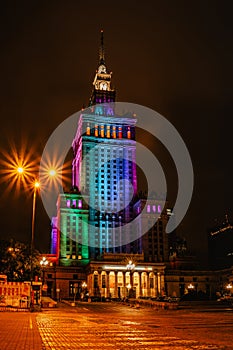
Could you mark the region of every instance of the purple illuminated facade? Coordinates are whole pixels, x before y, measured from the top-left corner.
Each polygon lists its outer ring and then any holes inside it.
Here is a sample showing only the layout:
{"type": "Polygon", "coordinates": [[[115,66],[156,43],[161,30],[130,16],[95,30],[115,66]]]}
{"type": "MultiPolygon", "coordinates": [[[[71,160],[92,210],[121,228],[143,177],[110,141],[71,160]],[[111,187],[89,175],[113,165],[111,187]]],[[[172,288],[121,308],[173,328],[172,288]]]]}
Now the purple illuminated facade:
{"type": "Polygon", "coordinates": [[[51,252],[54,264],[50,270],[51,274],[47,279],[48,295],[56,295],[58,289],[64,298],[71,298],[78,297],[83,291],[83,281],[86,281],[89,296],[121,298],[130,296],[134,297],[143,296],[155,297],[162,294],[166,288],[164,279],[165,263],[169,261],[168,238],[165,229],[170,214],[166,204],[156,198],[146,199],[138,197],[136,166],[136,152],[135,129],[137,121],[134,114],[117,112],[115,106],[115,91],[112,87],[112,75],[107,69],[105,61],[103,43],[103,33],[101,33],[101,41],[99,62],[93,83],[93,88],[88,108],[82,111],[78,122],[76,134],[73,140],[72,185],[70,192],[59,194],[57,202],[57,215],[52,221],[52,233],[51,252]],[[141,236],[143,227],[149,227],[148,232],[141,236]],[[134,272],[127,271],[133,260],[134,272]],[[137,225],[125,225],[134,220],[137,225]]]}
{"type": "Polygon", "coordinates": [[[134,214],[132,198],[135,198],[137,191],[136,158],[135,125],[137,120],[132,116],[123,117],[114,114],[115,91],[111,85],[111,74],[107,70],[104,58],[104,52],[101,44],[99,65],[93,83],[93,91],[90,100],[90,108],[84,111],[80,117],[76,135],[72,145],[74,153],[73,166],[72,170],[73,178],[73,187],[76,187],[89,198],[89,244],[92,258],[95,258],[105,252],[126,252],[131,253],[142,250],[139,243],[132,250],[132,245],[123,246],[121,234],[114,236],[114,228],[119,227],[132,220],[134,214]]]}
{"type": "Polygon", "coordinates": [[[161,213],[162,203],[152,200],[147,204],[146,213],[141,213],[146,201],[137,197],[136,151],[135,128],[137,121],[134,114],[117,114],[114,107],[116,93],[112,86],[112,74],[107,69],[104,56],[103,39],[103,33],[101,33],[101,40],[99,64],[93,82],[93,88],[88,108],[82,111],[78,122],[77,129],[72,145],[73,149],[72,176],[72,188],[71,192],[59,195],[57,205],[57,215],[52,221],[52,232],[51,253],[56,255],[57,262],[62,266],[73,266],[86,265],[90,261],[101,260],[105,254],[116,254],[120,257],[126,254],[142,254],[147,262],[160,262],[168,260],[167,237],[165,231],[168,215],[161,213]],[[158,221],[144,236],[140,235],[142,225],[157,218],[160,214],[158,221]],[[142,215],[136,226],[137,232],[133,232],[130,224],[128,231],[122,229],[124,225],[135,219],[140,213],[142,215]]]}

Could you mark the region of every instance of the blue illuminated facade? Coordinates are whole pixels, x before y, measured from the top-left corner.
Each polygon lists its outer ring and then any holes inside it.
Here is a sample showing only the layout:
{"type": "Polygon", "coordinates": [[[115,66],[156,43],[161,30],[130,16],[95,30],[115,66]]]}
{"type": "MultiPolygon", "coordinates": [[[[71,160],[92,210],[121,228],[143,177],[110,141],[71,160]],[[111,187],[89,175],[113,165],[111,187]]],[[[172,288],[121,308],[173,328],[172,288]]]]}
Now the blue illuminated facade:
{"type": "Polygon", "coordinates": [[[101,40],[99,64],[93,82],[93,88],[88,108],[82,111],[78,122],[76,134],[72,143],[73,152],[72,173],[72,190],[68,193],[59,195],[57,205],[57,215],[52,221],[52,232],[51,253],[56,255],[57,262],[62,266],[76,266],[88,264],[89,260],[98,261],[108,254],[142,254],[147,262],[160,262],[168,260],[167,238],[165,228],[168,216],[161,213],[157,225],[141,237],[141,224],[151,220],[160,213],[160,205],[152,201],[145,215],[141,213],[143,206],[143,201],[137,197],[136,150],[135,132],[136,120],[135,115],[117,115],[114,109],[114,105],[116,93],[112,86],[112,74],[107,69],[104,56],[103,41],[103,33],[101,33],[101,40]],[[140,214],[142,215],[136,227],[137,233],[133,232],[130,225],[128,231],[120,229],[126,224],[130,222],[140,214]],[[150,244],[153,240],[153,248],[150,244]]]}
{"type": "Polygon", "coordinates": [[[137,186],[135,129],[137,120],[134,114],[117,113],[115,109],[116,92],[112,87],[112,74],[108,70],[105,62],[102,31],[99,62],[93,83],[93,87],[88,108],[81,111],[75,136],[72,143],[73,152],[72,171],[72,189],[66,193],[59,194],[57,202],[57,216],[52,219],[51,256],[53,263],[51,278],[47,280],[49,290],[62,293],[63,297],[70,298],[78,297],[84,292],[88,292],[89,296],[121,298],[130,296],[134,297],[143,296],[155,297],[164,293],[165,287],[164,277],[165,265],[169,258],[168,243],[168,237],[165,230],[169,215],[167,204],[162,212],[163,202],[157,199],[149,199],[139,198],[137,186]],[[142,227],[152,227],[141,237],[142,227]],[[137,216],[136,225],[125,225],[133,221],[137,216]],[[133,272],[128,270],[129,265],[135,266],[133,272]],[[83,281],[87,287],[83,291],[83,281]]]}
{"type": "MultiPolygon", "coordinates": [[[[130,116],[124,117],[115,115],[114,107],[115,97],[115,91],[111,85],[111,73],[108,72],[104,58],[103,50],[101,50],[99,65],[93,83],[93,91],[90,100],[90,107],[82,113],[75,138],[73,142],[74,159],[73,160],[73,187],[79,188],[81,192],[86,194],[89,199],[89,242],[91,258],[96,258],[104,252],[133,252],[131,245],[122,245],[122,239],[121,234],[115,235],[114,228],[119,227],[132,220],[134,214],[133,209],[133,202],[131,199],[135,197],[137,192],[136,157],[135,126],[136,122],[135,116],[130,116]]],[[[134,247],[135,253],[142,248],[138,245],[134,247]]]]}

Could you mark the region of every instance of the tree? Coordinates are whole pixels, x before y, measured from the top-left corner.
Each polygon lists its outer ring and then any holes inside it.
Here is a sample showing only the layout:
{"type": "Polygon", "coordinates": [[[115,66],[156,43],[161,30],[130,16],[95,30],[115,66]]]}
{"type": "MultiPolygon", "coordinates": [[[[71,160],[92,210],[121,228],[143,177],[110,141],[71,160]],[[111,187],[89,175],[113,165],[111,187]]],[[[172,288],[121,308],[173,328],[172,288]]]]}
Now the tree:
{"type": "Polygon", "coordinates": [[[23,243],[12,240],[9,241],[5,240],[0,240],[0,273],[7,275],[8,281],[27,281],[34,280],[35,276],[39,276],[41,268],[39,262],[39,251],[34,250],[31,255],[31,250],[29,246],[23,243]]]}

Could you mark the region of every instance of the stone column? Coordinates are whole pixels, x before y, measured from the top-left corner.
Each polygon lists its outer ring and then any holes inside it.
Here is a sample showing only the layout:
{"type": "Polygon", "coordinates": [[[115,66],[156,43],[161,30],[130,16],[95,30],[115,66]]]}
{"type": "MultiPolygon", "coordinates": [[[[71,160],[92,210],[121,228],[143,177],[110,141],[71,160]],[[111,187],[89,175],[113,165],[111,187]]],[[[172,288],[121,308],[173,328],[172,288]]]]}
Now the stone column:
{"type": "Polygon", "coordinates": [[[157,294],[160,295],[161,293],[161,276],[160,272],[157,272],[157,294]]]}
{"type": "Polygon", "coordinates": [[[110,295],[109,280],[109,273],[111,272],[107,271],[106,272],[106,293],[108,298],[110,295]]]}
{"type": "Polygon", "coordinates": [[[162,290],[165,295],[165,284],[164,275],[165,274],[161,273],[161,292],[162,290]]]}
{"type": "Polygon", "coordinates": [[[149,278],[149,274],[147,271],[146,276],[146,293],[147,295],[145,296],[150,296],[150,291],[149,278]]]}
{"type": "Polygon", "coordinates": [[[140,272],[142,271],[138,272],[139,279],[138,277],[139,285],[139,296],[142,296],[142,281],[141,280],[142,276],[142,272],[140,272]]]}
{"type": "Polygon", "coordinates": [[[88,274],[87,281],[87,286],[89,294],[89,295],[93,295],[93,290],[94,284],[93,286],[94,281],[93,272],[91,272],[88,274]]]}
{"type": "Polygon", "coordinates": [[[115,271],[115,279],[114,290],[115,298],[119,297],[118,296],[118,271],[115,271]]]}
{"type": "Polygon", "coordinates": [[[127,293],[126,282],[126,275],[125,277],[126,272],[123,271],[122,273],[123,275],[123,297],[127,297],[127,293]]]}

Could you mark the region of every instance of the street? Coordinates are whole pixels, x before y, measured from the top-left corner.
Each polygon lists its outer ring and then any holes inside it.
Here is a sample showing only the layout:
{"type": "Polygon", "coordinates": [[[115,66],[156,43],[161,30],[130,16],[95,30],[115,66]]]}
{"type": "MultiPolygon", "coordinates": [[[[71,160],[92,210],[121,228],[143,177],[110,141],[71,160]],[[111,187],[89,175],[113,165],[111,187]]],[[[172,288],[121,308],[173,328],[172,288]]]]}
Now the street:
{"type": "Polygon", "coordinates": [[[37,313],[21,312],[0,312],[0,350],[20,350],[31,349],[35,350],[86,349],[115,349],[124,350],[129,348],[146,350],[153,349],[170,349],[174,350],[195,349],[233,349],[232,341],[233,327],[233,309],[204,309],[156,310],[149,308],[135,308],[119,303],[77,303],[75,308],[60,302],[57,309],[47,309],[37,313]]]}

